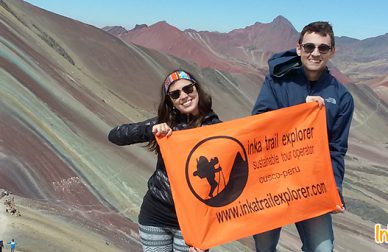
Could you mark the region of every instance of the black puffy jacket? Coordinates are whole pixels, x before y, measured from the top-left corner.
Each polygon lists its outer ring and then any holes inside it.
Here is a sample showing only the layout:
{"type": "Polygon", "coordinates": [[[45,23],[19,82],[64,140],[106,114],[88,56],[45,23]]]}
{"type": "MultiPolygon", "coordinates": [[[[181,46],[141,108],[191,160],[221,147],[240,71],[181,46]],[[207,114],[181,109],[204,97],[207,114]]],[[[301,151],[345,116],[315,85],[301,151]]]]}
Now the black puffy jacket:
{"type": "MultiPolygon", "coordinates": [[[[111,130],[108,136],[109,141],[120,146],[148,142],[154,138],[152,131],[152,127],[157,123],[157,118],[154,118],[137,123],[124,124],[116,127],[111,130]]],[[[174,205],[169,181],[164,163],[160,153],[159,152],[155,171],[148,181],[148,188],[152,195],[162,202],[171,206],[174,205]]],[[[201,125],[209,125],[221,122],[217,115],[213,111],[203,118],[201,125]]],[[[175,131],[189,128],[186,122],[186,117],[182,116],[179,123],[172,129],[175,131]]]]}

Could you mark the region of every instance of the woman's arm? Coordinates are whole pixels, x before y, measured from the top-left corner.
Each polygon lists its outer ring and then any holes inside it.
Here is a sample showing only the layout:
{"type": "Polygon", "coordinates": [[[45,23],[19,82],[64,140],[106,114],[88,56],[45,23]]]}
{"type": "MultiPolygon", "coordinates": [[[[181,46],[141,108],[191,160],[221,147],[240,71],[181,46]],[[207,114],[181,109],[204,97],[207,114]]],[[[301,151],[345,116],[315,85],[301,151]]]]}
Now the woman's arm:
{"type": "Polygon", "coordinates": [[[142,122],[126,124],[121,125],[114,128],[109,132],[108,136],[108,140],[113,143],[120,146],[147,142],[153,139],[154,135],[152,131],[152,127],[156,124],[156,118],[153,118],[142,122]]]}

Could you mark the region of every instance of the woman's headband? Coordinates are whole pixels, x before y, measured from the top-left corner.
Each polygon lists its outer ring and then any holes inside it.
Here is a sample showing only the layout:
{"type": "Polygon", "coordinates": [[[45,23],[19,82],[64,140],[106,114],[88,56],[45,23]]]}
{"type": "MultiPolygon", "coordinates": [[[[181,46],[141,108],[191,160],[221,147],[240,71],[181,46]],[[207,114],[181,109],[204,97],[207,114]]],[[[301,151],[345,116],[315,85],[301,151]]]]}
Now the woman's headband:
{"type": "Polygon", "coordinates": [[[163,86],[164,84],[164,90],[166,94],[167,94],[169,87],[172,83],[178,80],[183,79],[189,80],[193,82],[195,82],[195,81],[188,73],[184,71],[179,70],[177,71],[176,71],[167,76],[165,80],[163,86]]]}

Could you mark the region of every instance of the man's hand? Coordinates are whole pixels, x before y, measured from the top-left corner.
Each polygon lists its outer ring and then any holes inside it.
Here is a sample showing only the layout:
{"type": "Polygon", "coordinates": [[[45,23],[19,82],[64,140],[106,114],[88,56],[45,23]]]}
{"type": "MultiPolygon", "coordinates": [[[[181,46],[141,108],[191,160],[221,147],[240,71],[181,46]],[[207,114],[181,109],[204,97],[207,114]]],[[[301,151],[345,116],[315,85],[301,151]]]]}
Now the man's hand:
{"type": "Polygon", "coordinates": [[[307,96],[306,99],[306,103],[311,102],[317,102],[319,105],[320,110],[325,104],[325,103],[324,99],[320,96],[307,96]]]}
{"type": "Polygon", "coordinates": [[[334,214],[340,213],[344,213],[346,209],[345,208],[343,205],[339,206],[341,205],[336,205],[336,207],[337,209],[331,212],[334,214]]]}

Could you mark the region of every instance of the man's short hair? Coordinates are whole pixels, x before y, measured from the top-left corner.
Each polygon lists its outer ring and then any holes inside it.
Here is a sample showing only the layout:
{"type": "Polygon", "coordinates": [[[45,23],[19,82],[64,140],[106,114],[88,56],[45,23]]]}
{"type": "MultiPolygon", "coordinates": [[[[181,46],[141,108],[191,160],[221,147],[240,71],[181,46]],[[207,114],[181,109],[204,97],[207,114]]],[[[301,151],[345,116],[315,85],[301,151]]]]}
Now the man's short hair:
{"type": "Polygon", "coordinates": [[[300,44],[302,44],[303,38],[306,33],[317,33],[322,36],[324,36],[329,35],[331,39],[331,46],[334,47],[335,47],[335,43],[334,34],[332,27],[328,22],[322,21],[316,21],[318,22],[313,22],[305,26],[302,31],[298,42],[300,44]]]}

